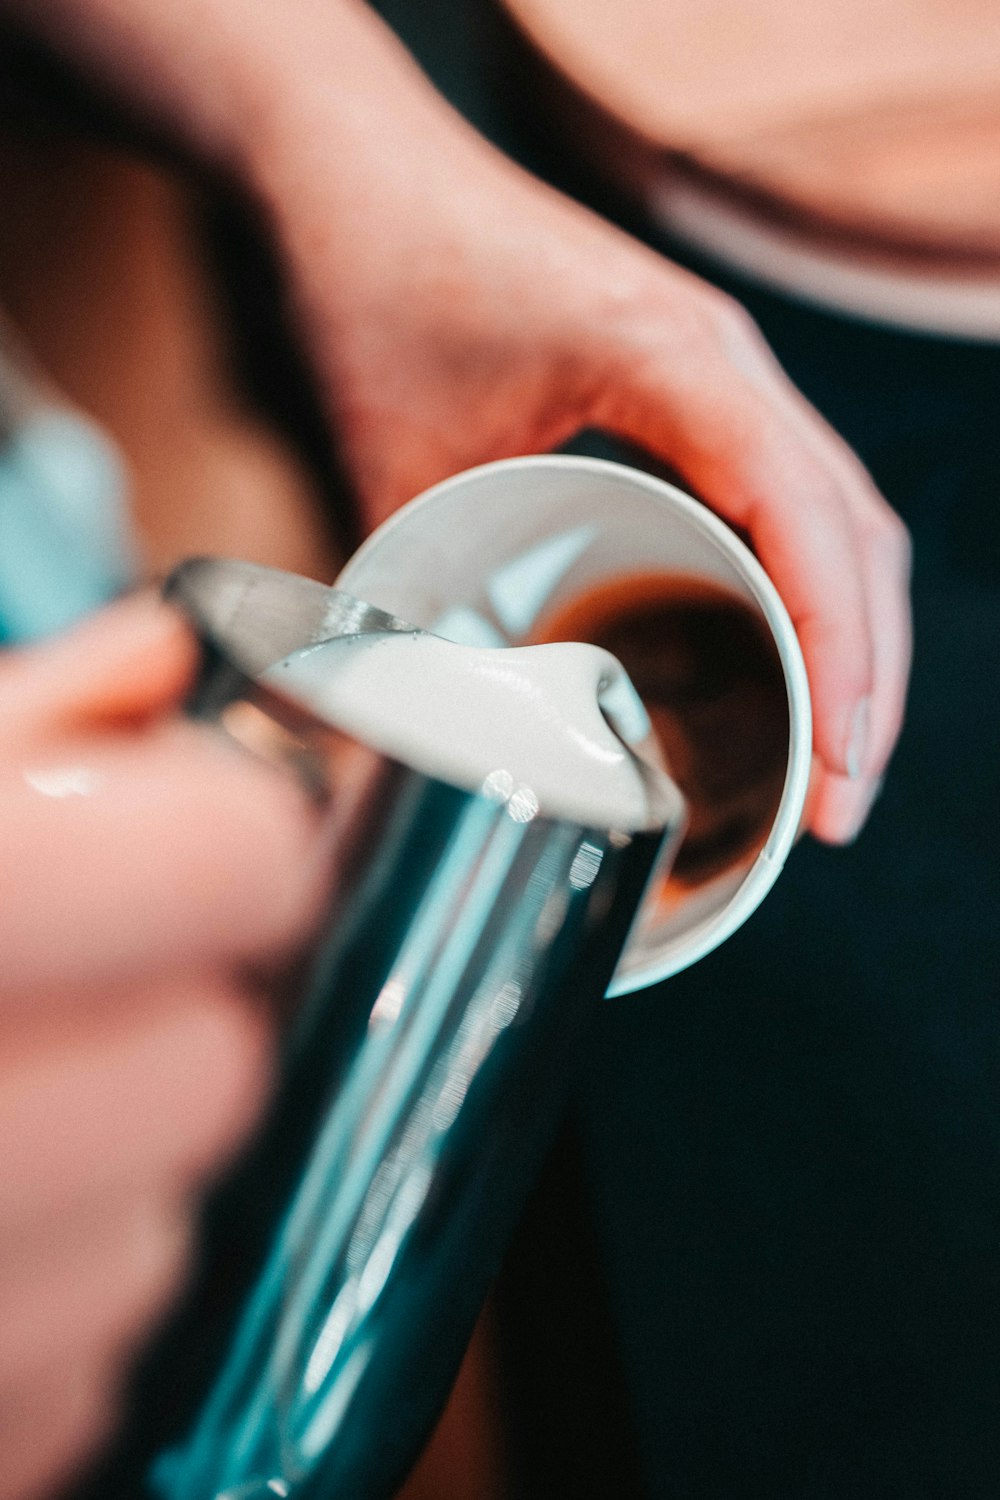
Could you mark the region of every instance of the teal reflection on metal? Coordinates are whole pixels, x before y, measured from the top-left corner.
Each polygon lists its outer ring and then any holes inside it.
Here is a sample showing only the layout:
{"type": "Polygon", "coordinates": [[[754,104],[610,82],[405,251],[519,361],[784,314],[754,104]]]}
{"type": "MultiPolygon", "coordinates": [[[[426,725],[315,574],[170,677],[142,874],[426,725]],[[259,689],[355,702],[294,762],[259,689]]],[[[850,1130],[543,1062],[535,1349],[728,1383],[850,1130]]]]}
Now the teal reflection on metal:
{"type": "Polygon", "coordinates": [[[0,447],[0,644],[24,641],[58,631],[119,593],[133,576],[133,559],[124,504],[124,473],[112,445],[94,425],[74,413],[53,409],[36,409],[24,423],[12,431],[0,447]]]}

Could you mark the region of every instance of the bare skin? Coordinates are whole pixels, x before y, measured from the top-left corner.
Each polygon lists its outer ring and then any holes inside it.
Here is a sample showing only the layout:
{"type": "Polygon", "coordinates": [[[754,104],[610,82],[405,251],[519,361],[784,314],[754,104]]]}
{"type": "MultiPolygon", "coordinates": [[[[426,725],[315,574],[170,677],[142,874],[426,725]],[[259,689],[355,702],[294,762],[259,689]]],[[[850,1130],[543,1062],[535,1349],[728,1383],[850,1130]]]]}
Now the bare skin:
{"type": "Polygon", "coordinates": [[[193,666],[193,646],[178,617],[147,599],[107,611],[58,644],[9,654],[0,666],[0,805],[5,851],[0,880],[4,959],[0,976],[0,1307],[0,1498],[12,1500],[48,1493],[110,1430],[128,1360],[183,1280],[199,1193],[244,1137],[268,1093],[270,1029],[239,972],[293,943],[310,916],[318,861],[312,817],[294,784],[172,714],[193,666]]]}
{"type": "Polygon", "coordinates": [[[830,843],[852,840],[866,817],[900,729],[910,657],[908,536],[857,460],[787,380],[741,307],[526,175],[479,138],[438,96],[397,41],[360,0],[299,0],[275,9],[244,0],[58,0],[44,12],[50,34],[95,74],[242,181],[264,210],[289,270],[292,297],[367,518],[371,525],[427,484],[468,464],[552,446],[584,425],[599,425],[635,441],[679,470],[721,515],[747,531],[791,611],[803,644],[814,698],[818,773],[810,829],[830,843]]]}

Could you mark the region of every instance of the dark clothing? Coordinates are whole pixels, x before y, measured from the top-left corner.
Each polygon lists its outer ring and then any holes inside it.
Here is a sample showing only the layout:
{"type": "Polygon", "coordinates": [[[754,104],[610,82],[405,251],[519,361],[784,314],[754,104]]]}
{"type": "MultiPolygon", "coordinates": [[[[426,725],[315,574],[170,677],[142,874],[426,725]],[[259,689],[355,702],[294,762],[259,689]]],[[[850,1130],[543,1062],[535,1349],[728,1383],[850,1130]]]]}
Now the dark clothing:
{"type": "Polygon", "coordinates": [[[870,330],[738,288],[794,379],[860,453],[915,536],[916,658],[906,727],[881,801],[857,845],[846,852],[803,846],[761,911],[725,948],[668,985],[612,1009],[603,1018],[581,1102],[585,1148],[652,1493],[690,1497],[994,1496],[1000,1487],[1000,769],[1000,688],[995,671],[1000,622],[1000,353],[870,330]]]}

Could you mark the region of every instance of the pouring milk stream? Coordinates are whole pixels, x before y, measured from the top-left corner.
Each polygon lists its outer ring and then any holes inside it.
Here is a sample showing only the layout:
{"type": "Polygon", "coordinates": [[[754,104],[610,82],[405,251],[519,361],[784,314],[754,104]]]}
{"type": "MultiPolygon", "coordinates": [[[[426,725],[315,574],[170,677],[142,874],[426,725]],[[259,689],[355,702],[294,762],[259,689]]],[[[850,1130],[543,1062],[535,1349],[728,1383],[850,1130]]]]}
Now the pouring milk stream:
{"type": "Polygon", "coordinates": [[[621,665],[608,651],[587,644],[565,643],[504,649],[464,646],[418,631],[408,634],[393,632],[338,638],[294,653],[263,674],[263,680],[366,743],[428,775],[470,790],[519,797],[525,819],[537,812],[586,824],[633,829],[660,826],[669,800],[680,795],[658,763],[649,715],[621,665]]]}

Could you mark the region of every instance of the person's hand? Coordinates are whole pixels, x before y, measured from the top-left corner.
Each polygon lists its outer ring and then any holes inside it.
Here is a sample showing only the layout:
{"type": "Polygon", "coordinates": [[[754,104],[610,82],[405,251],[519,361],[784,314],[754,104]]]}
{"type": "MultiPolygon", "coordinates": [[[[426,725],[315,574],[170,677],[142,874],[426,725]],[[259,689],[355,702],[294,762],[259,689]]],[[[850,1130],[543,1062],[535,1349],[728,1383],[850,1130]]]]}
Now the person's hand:
{"type": "Polygon", "coordinates": [[[863,822],[900,729],[910,655],[907,536],[856,459],[787,381],[746,314],[732,301],[521,172],[452,113],[391,34],[361,0],[289,0],[279,8],[238,0],[54,0],[43,8],[23,0],[0,0],[223,170],[238,176],[269,221],[290,273],[291,292],[369,524],[431,482],[469,464],[550,447],[590,424],[636,441],[680,473],[718,513],[748,534],[797,625],[811,682],[819,772],[809,814],[813,832],[834,842],[852,838],[863,822]]]}
{"type": "Polygon", "coordinates": [[[832,842],[853,838],[867,814],[900,728],[909,665],[908,538],[861,465],[785,377],[750,318],[736,303],[530,178],[480,140],[415,82],[408,91],[389,66],[383,86],[366,92],[361,64],[351,77],[330,76],[324,88],[310,89],[308,65],[295,92],[275,106],[252,163],[256,181],[288,260],[298,312],[368,523],[375,523],[422,488],[464,467],[499,457],[549,449],[589,425],[622,435],[676,468],[720,515],[747,533],[791,612],[804,651],[814,703],[819,774],[809,814],[813,833],[832,842]],[[338,90],[347,88],[355,117],[345,137],[338,90]]]}
{"type": "Polygon", "coordinates": [[[180,1284],[187,1263],[198,1191],[240,1142],[268,1093],[269,1029],[241,971],[286,949],[308,920],[318,871],[311,813],[292,782],[218,741],[211,731],[168,715],[191,676],[194,648],[178,616],[149,599],[115,606],[59,642],[0,656],[0,1318],[0,1498],[22,1500],[49,1492],[109,1431],[130,1355],[180,1284]]]}

